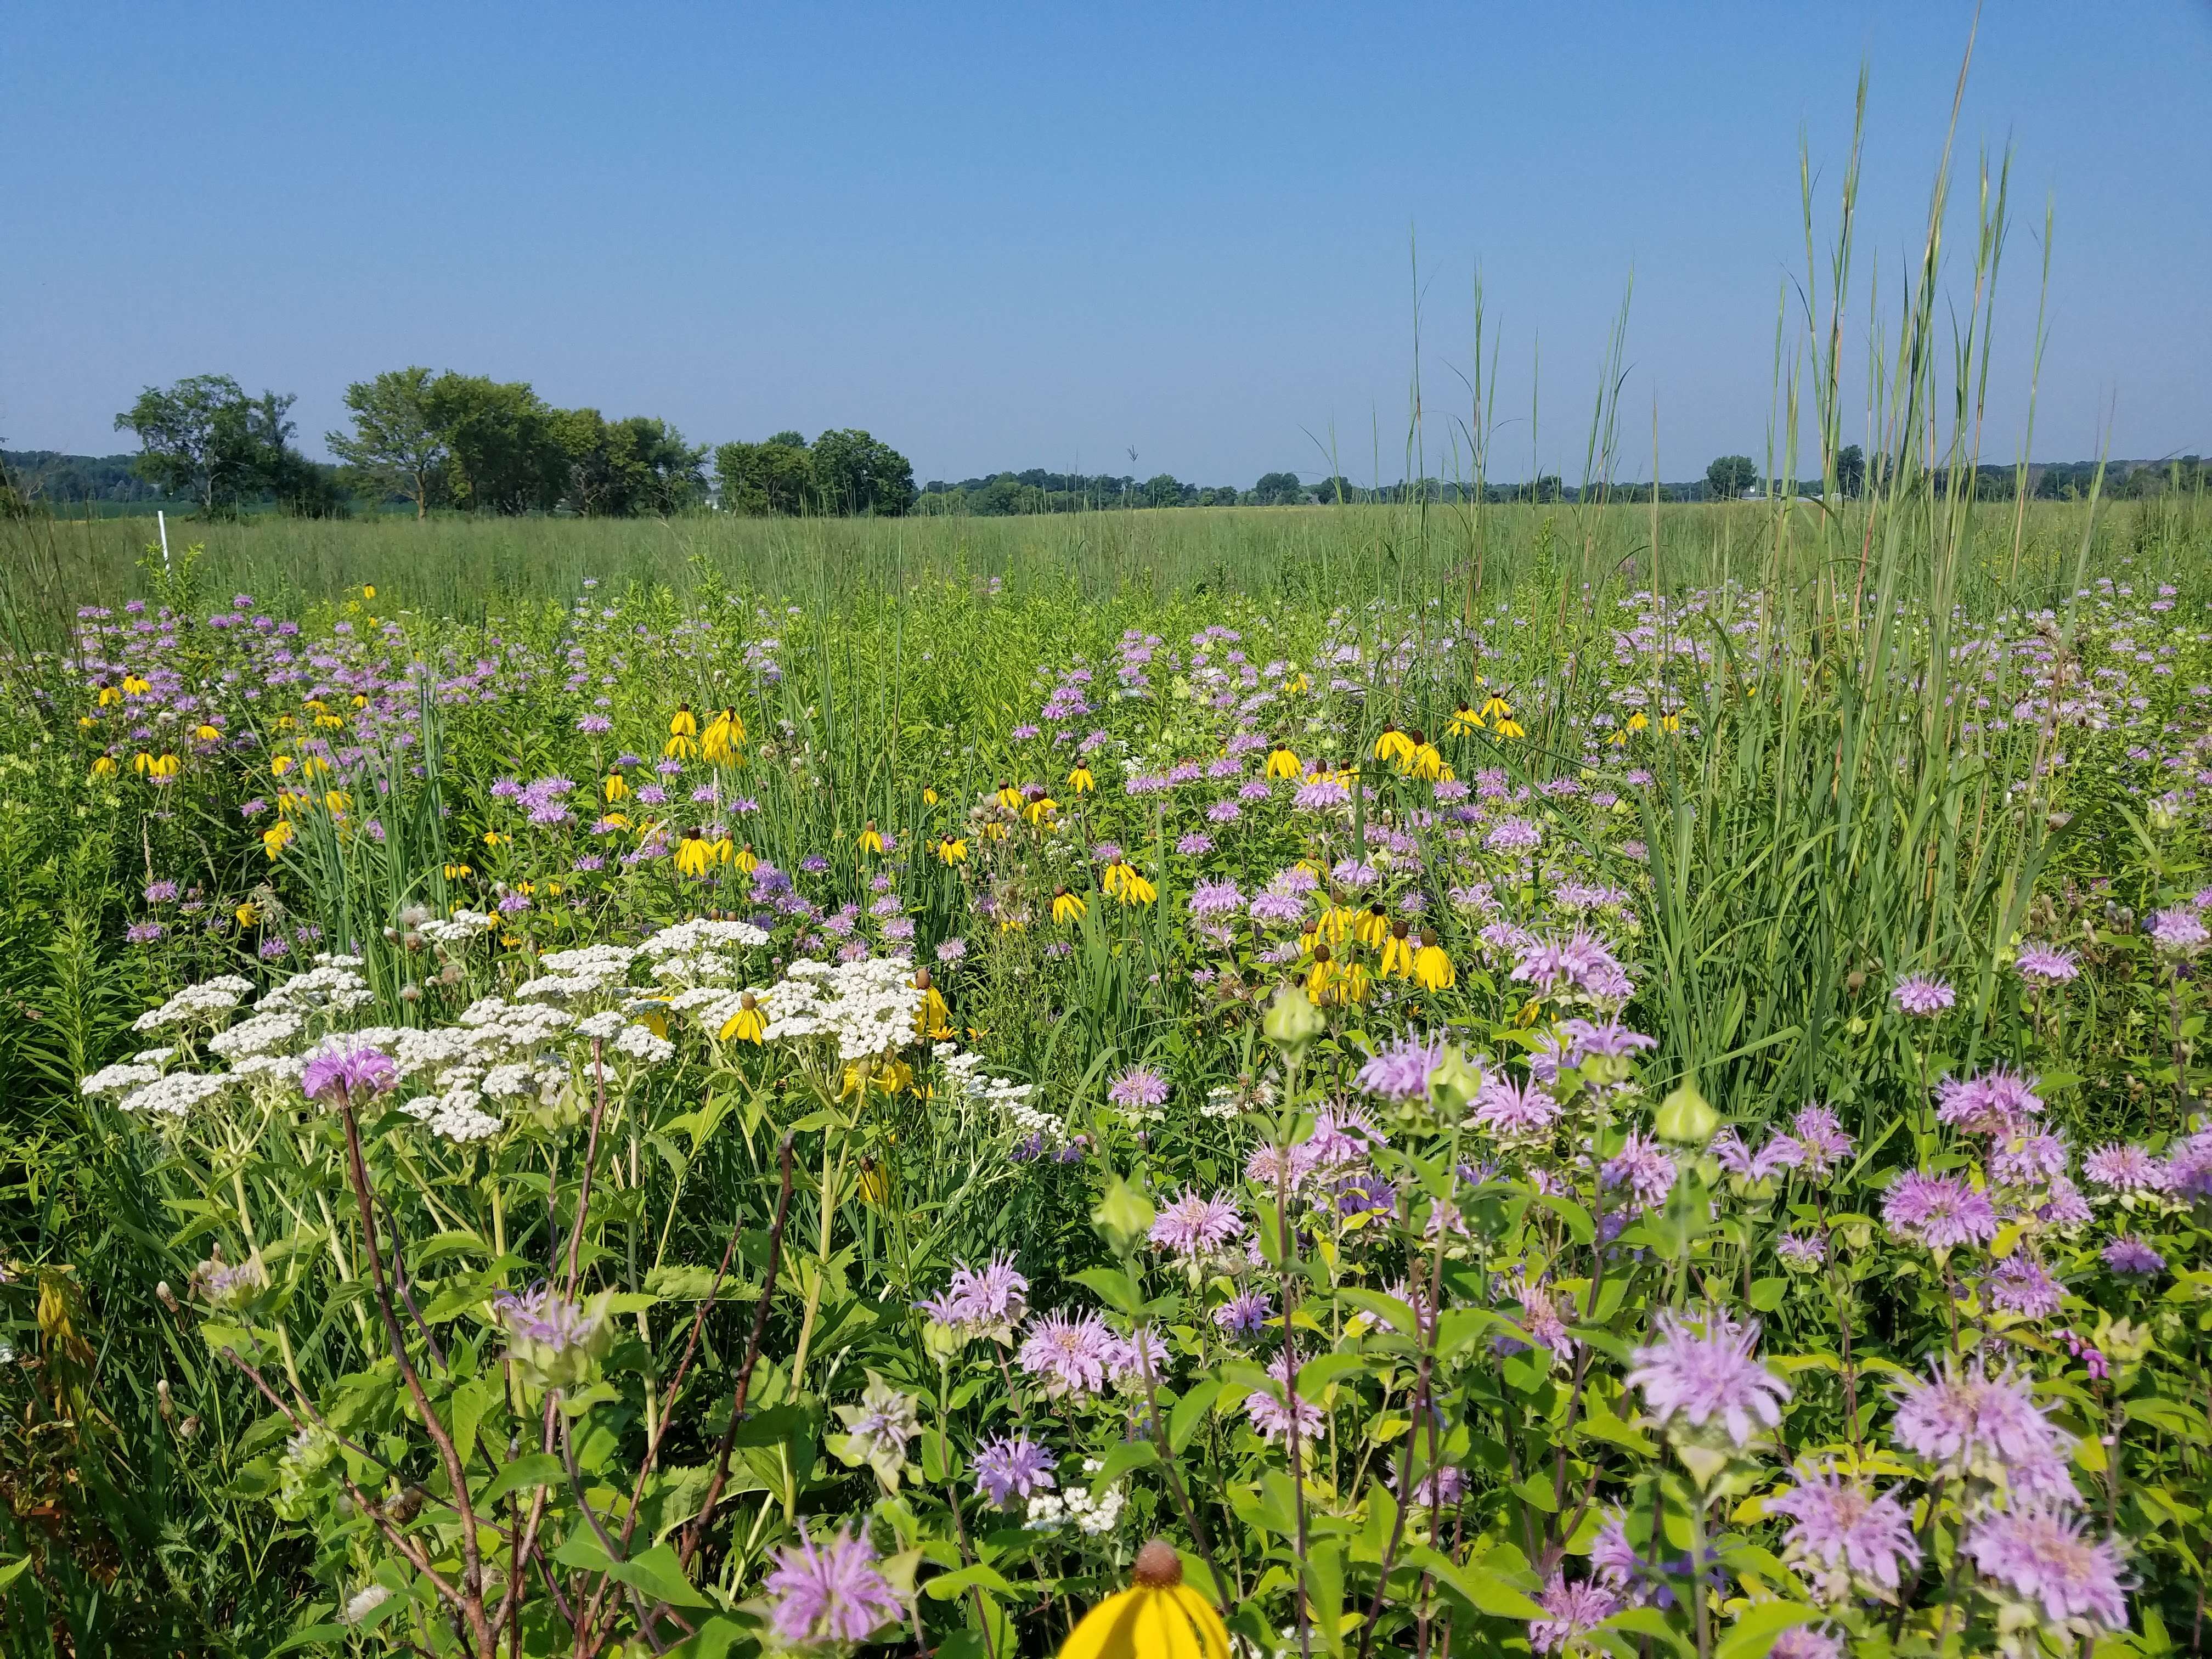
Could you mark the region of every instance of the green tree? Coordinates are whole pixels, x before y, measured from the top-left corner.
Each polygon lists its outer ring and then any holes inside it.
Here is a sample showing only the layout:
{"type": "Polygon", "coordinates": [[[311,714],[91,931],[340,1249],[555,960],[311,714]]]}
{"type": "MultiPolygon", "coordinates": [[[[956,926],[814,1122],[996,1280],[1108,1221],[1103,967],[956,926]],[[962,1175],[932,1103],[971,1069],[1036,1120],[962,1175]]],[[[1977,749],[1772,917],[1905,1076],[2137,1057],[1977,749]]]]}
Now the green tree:
{"type": "Polygon", "coordinates": [[[1144,504],[1155,507],[1180,507],[1183,502],[1184,485],[1171,475],[1162,473],[1147,481],[1141,490],[1144,504]]]}
{"type": "Polygon", "coordinates": [[[343,398],[353,421],[352,433],[330,432],[325,439],[329,447],[366,486],[385,493],[403,495],[414,502],[419,520],[426,516],[429,504],[444,497],[452,453],[447,433],[434,417],[431,373],[426,367],[412,366],[349,385],[343,398]]]}
{"type": "Polygon", "coordinates": [[[1294,503],[1303,500],[1304,490],[1295,473],[1285,471],[1263,473],[1255,483],[1253,492],[1255,501],[1261,505],[1294,503]]]}
{"type": "Polygon", "coordinates": [[[555,411],[526,382],[502,383],[447,371],[425,387],[426,409],[432,424],[443,434],[448,451],[447,489],[456,504],[472,510],[510,514],[550,509],[568,489],[569,454],[554,428],[555,411]]]}
{"type": "Polygon", "coordinates": [[[762,443],[732,442],[721,445],[714,451],[715,472],[724,510],[751,516],[796,516],[811,509],[815,494],[812,458],[799,434],[781,433],[762,443]]]}
{"type": "Polygon", "coordinates": [[[1715,459],[1707,468],[1706,479],[1710,495],[1714,499],[1727,500],[1737,498],[1757,483],[1760,475],[1757,464],[1746,455],[1724,455],[1715,459]]]}
{"type": "Polygon", "coordinates": [[[826,430],[811,445],[812,468],[817,492],[825,513],[872,516],[896,516],[908,511],[916,495],[911,464],[902,455],[861,429],[826,430]]]}
{"type": "Polygon", "coordinates": [[[1848,498],[1856,498],[1863,492],[1866,478],[1866,464],[1862,446],[1853,444],[1838,450],[1836,459],[1836,478],[1838,492],[1848,498]]]}
{"type": "Polygon", "coordinates": [[[134,431],[143,447],[133,465],[139,473],[169,495],[193,500],[209,516],[234,509],[237,501],[258,491],[262,483],[262,459],[249,419],[250,402],[236,380],[228,375],[205,374],[181,379],[165,390],[146,386],[131,409],[115,416],[115,428],[134,431]]]}
{"type": "Polygon", "coordinates": [[[700,469],[706,449],[688,445],[680,433],[655,417],[633,416],[609,422],[594,409],[555,411],[551,425],[568,461],[568,478],[564,500],[584,516],[664,515],[692,505],[702,486],[700,469]]]}

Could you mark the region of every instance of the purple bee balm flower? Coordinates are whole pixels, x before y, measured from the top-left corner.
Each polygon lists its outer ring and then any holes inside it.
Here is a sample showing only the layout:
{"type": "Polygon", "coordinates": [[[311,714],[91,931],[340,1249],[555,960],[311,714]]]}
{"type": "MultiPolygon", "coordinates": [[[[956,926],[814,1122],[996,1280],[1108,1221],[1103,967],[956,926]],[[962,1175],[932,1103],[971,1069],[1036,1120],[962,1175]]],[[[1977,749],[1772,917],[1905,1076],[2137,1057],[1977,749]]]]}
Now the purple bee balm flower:
{"type": "Polygon", "coordinates": [[[1096,1393],[1103,1388],[1115,1339],[1097,1315],[1073,1317],[1057,1311],[1033,1321],[1017,1358],[1025,1374],[1042,1378],[1046,1393],[1052,1397],[1096,1393]]]}
{"type": "Polygon", "coordinates": [[[2193,908],[2179,906],[2155,911],[2146,924],[2146,931],[2160,952],[2177,957],[2191,957],[2199,953],[2212,939],[2212,933],[2193,908]]]}
{"type": "Polygon", "coordinates": [[[955,1264],[947,1296],[957,1310],[957,1322],[981,1326],[1013,1326],[1026,1317],[1028,1281],[1006,1255],[993,1256],[980,1271],[969,1268],[965,1264],[955,1264]]]}
{"type": "Polygon", "coordinates": [[[1890,1437],[1899,1447],[1950,1471],[2006,1475],[2015,1490],[2024,1485],[2049,1496],[2072,1491],[2063,1461],[2073,1443],[2033,1402],[2026,1382],[2008,1370],[1992,1379],[1978,1360],[1963,1370],[1948,1360],[1926,1382],[1907,1382],[1900,1388],[1890,1437]]]}
{"type": "Polygon", "coordinates": [[[1618,1593],[1594,1581],[1569,1585],[1562,1571],[1555,1570],[1538,1599],[1547,1616],[1529,1622],[1529,1644],[1534,1653],[1546,1654],[1584,1645],[1580,1639],[1625,1606],[1618,1593]]]}
{"type": "Polygon", "coordinates": [[[2029,1119],[2041,1114],[2044,1105],[2029,1078],[1999,1065],[1968,1080],[1946,1077],[1937,1086],[1939,1121],[1976,1134],[2008,1135],[2020,1133],[2029,1119]]]}
{"type": "Polygon", "coordinates": [[[1900,1588],[1902,1571],[1918,1566],[1920,1553],[1908,1510],[1893,1492],[1878,1496],[1870,1486],[1829,1470],[1799,1467],[1796,1488],[1765,1500],[1769,1512],[1790,1517],[1792,1523],[1784,1535],[1785,1559],[1819,1567],[1830,1600],[1842,1600],[1855,1582],[1863,1590],[1873,1588],[1893,1596],[1900,1588]]]}
{"type": "Polygon", "coordinates": [[[146,944],[155,942],[162,937],[166,931],[163,924],[151,920],[131,924],[126,928],[125,938],[127,942],[132,944],[146,944]]]}
{"type": "Polygon", "coordinates": [[[2033,985],[2046,985],[2069,982],[2078,976],[2078,960],[2074,951],[2033,941],[2021,946],[2015,958],[2014,968],[2023,980],[2033,985]]]}
{"type": "Polygon", "coordinates": [[[2110,1144],[2094,1152],[2084,1160],[2083,1174],[2091,1183],[2124,1195],[2166,1191],[2172,1186],[2172,1173],[2167,1165],[2141,1147],[2122,1144],[2110,1144]]]}
{"type": "Polygon", "coordinates": [[[1664,1202],[1679,1174],[1675,1160],[1655,1139],[1637,1131],[1630,1132],[1620,1152],[1602,1165],[1601,1179],[1606,1187],[1628,1186],[1640,1208],[1653,1208],[1664,1202]]]}
{"type": "Polygon", "coordinates": [[[1801,1625],[1784,1631],[1776,1638],[1769,1651],[1771,1659],[1842,1659],[1844,1647],[1841,1637],[1828,1627],[1801,1625]]]}
{"type": "Polygon", "coordinates": [[[2043,1185],[2066,1174],[2070,1160],[2069,1148],[2062,1136],[2040,1132],[2020,1135],[1992,1150],[1988,1166],[1990,1178],[1998,1184],[2021,1187],[2043,1185]]]}
{"type": "Polygon", "coordinates": [[[766,1577],[765,1588],[777,1598],[770,1617],[777,1632],[787,1644],[862,1643],[879,1626],[900,1619],[903,1610],[893,1589],[875,1568],[876,1553],[866,1536],[854,1538],[842,1527],[834,1538],[818,1547],[810,1538],[777,1550],[778,1565],[766,1577]]]}
{"type": "Polygon", "coordinates": [[[578,1304],[566,1298],[550,1285],[541,1281],[526,1292],[501,1291],[492,1298],[492,1311],[499,1322],[514,1340],[536,1344],[557,1353],[591,1342],[603,1323],[578,1304]]]}
{"type": "Polygon", "coordinates": [[[1302,892],[1285,890],[1272,883],[1250,901],[1250,915],[1255,921],[1267,926],[1285,927],[1296,924],[1304,917],[1306,904],[1302,892]]]}
{"type": "Polygon", "coordinates": [[[1244,1172],[1245,1179],[1271,1194],[1281,1190],[1297,1191],[1318,1164],[1310,1139],[1290,1148],[1261,1146],[1249,1157],[1244,1172]]]}
{"type": "Polygon", "coordinates": [[[1250,1290],[1213,1309],[1212,1315],[1214,1324],[1227,1335],[1247,1339],[1261,1335],[1274,1310],[1271,1298],[1262,1291],[1250,1290]]]}
{"type": "Polygon", "coordinates": [[[1539,825],[1524,818],[1509,817],[1499,822],[1487,835],[1484,842],[1485,849],[1495,851],[1515,851],[1533,848],[1541,844],[1544,834],[1539,825]]]}
{"type": "Polygon", "coordinates": [[[1243,907],[1243,896],[1235,879],[1224,878],[1218,881],[1200,881],[1195,884],[1188,902],[1188,910],[1194,916],[1209,917],[1237,912],[1243,907]]]}
{"type": "Polygon", "coordinates": [[[177,899],[179,890],[178,884],[173,880],[163,879],[152,882],[144,889],[144,896],[147,902],[155,903],[170,902],[177,899]]]}
{"type": "Polygon", "coordinates": [[[1315,1167],[1335,1168],[1364,1159],[1371,1145],[1387,1144],[1387,1139],[1359,1112],[1333,1108],[1316,1114],[1315,1131],[1300,1145],[1315,1167]]]}
{"type": "Polygon", "coordinates": [[[963,937],[952,937],[941,941],[936,947],[935,954],[940,963],[949,964],[963,959],[967,953],[967,943],[963,937]]]}
{"type": "Polygon", "coordinates": [[[1425,1096],[1429,1074],[1443,1060],[1447,1046],[1442,1038],[1408,1036],[1374,1054],[1362,1066],[1355,1078],[1359,1087],[1393,1102],[1412,1102],[1425,1096]]]}
{"type": "Polygon", "coordinates": [[[2161,1272],[2166,1264],[2163,1256],[2143,1241],[2132,1236],[2115,1239],[2100,1252],[2100,1258],[2109,1270],[2124,1275],[2148,1275],[2161,1272]]]}
{"type": "MultiPolygon", "coordinates": [[[[1211,803],[1206,808],[1205,816],[1209,822],[1218,824],[1234,823],[1241,820],[1242,810],[1237,800],[1225,798],[1211,803]]],[[[1260,785],[1261,789],[1265,793],[1265,785],[1260,785]]]]}
{"type": "Polygon", "coordinates": [[[2171,1189],[2179,1197],[2192,1200],[2212,1199],[2212,1129],[2197,1132],[2168,1152],[2166,1168],[2171,1189]]]}
{"type": "Polygon", "coordinates": [[[1922,1018],[1938,1016],[1955,1006],[1956,994],[1950,985],[1942,979],[1923,975],[1912,975],[1901,977],[1892,988],[1891,1000],[1899,1011],[1909,1016],[1922,1018]]]}
{"type": "Polygon", "coordinates": [[[1114,1079],[1108,1091],[1109,1100],[1125,1108],[1157,1107],[1164,1104],[1169,1097],[1169,1084],[1158,1072],[1148,1067],[1139,1066],[1125,1070],[1114,1079]]]}
{"type": "Polygon", "coordinates": [[[1160,1210],[1148,1234],[1152,1244],[1187,1261],[1218,1252],[1228,1240],[1243,1235],[1246,1228],[1231,1198],[1219,1194],[1208,1198],[1189,1190],[1178,1194],[1160,1210]]]}
{"type": "Polygon", "coordinates": [[[1994,1238],[2000,1226],[1990,1199],[1959,1176],[1907,1171],[1893,1182],[1883,1200],[1883,1219],[1893,1237],[1934,1249],[1986,1243],[1994,1238]]]}
{"type": "MultiPolygon", "coordinates": [[[[1291,1407],[1285,1402],[1290,1394],[1291,1356],[1286,1351],[1267,1368],[1279,1386],[1275,1389],[1251,1391],[1243,1401],[1244,1409],[1256,1431],[1270,1443],[1288,1434],[1291,1424],[1291,1407]]],[[[1295,1402],[1297,1428],[1301,1442],[1309,1446],[1323,1426],[1324,1418],[1320,1407],[1300,1395],[1295,1402]]]]}
{"type": "Polygon", "coordinates": [[[1352,798],[1346,786],[1333,777],[1319,777],[1300,784],[1294,792],[1293,805],[1297,810],[1317,812],[1348,805],[1352,798]]]}
{"type": "Polygon", "coordinates": [[[1983,1287],[1989,1302],[1995,1307],[2030,1318],[2046,1318],[2058,1311],[2063,1300],[2063,1290],[2040,1265],[2028,1259],[2023,1252],[2016,1252],[1996,1264],[1984,1279],[1983,1287]]]}
{"type": "Polygon", "coordinates": [[[1516,1141],[1547,1138],[1560,1109],[1555,1099],[1533,1077],[1517,1084],[1501,1075],[1486,1076],[1476,1100],[1473,1118],[1474,1125],[1502,1140],[1516,1141]]]}
{"type": "Polygon", "coordinates": [[[392,1089],[399,1080],[393,1059],[371,1046],[356,1046],[343,1039],[337,1039],[307,1061],[301,1078],[301,1089],[307,1097],[330,1105],[392,1089]]]}
{"type": "Polygon", "coordinates": [[[1180,836],[1176,843],[1176,851],[1180,856],[1200,857],[1212,850],[1214,844],[1210,836],[1201,833],[1193,832],[1180,836]]]}
{"type": "Polygon", "coordinates": [[[2124,1630],[2128,1620],[2118,1549],[2112,1540],[2085,1538],[2085,1521],[2054,1505],[1986,1513],[1968,1533],[1963,1547],[1982,1574],[2021,1601],[2039,1607],[2049,1623],[2085,1634],[2124,1630]]]}
{"type": "Polygon", "coordinates": [[[1055,1460],[1041,1446],[1024,1434],[1013,1437],[1000,1437],[980,1445],[973,1462],[978,1490],[994,1508],[1005,1509],[1012,1497],[1025,1498],[1036,1492],[1055,1487],[1055,1460]]]}
{"type": "Polygon", "coordinates": [[[1750,1443],[1762,1425],[1771,1430],[1781,1423],[1781,1405],[1793,1396],[1791,1386],[1765,1366],[1754,1354],[1759,1328],[1756,1322],[1739,1323],[1716,1311],[1702,1322],[1691,1322],[1668,1310],[1657,1316],[1658,1341],[1634,1350],[1635,1366],[1623,1381],[1642,1391],[1647,1409],[1662,1419],[1683,1419],[1696,1431],[1716,1423],[1738,1449],[1750,1443]]]}
{"type": "Polygon", "coordinates": [[[1826,1240],[1817,1236],[1807,1236],[1784,1232],[1776,1239],[1777,1253],[1787,1266],[1800,1270],[1810,1270],[1820,1267],[1827,1258],[1826,1240]]]}

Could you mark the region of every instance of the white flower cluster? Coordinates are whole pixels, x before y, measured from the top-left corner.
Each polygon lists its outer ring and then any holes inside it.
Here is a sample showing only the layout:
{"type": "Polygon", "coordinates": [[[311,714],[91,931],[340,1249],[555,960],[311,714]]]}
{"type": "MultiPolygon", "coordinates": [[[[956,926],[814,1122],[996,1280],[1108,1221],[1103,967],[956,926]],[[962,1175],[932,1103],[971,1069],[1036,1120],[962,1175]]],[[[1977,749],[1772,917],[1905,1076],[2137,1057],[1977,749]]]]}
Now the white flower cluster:
{"type": "Polygon", "coordinates": [[[740,966],[724,951],[756,949],[769,944],[769,934],[748,922],[697,918],[670,926],[648,937],[636,948],[636,956],[651,963],[651,976],[663,983],[686,986],[726,984],[743,976],[740,966]]]}
{"type": "Polygon", "coordinates": [[[890,1053],[911,1041],[923,994],[912,984],[910,964],[890,957],[831,964],[809,959],[793,962],[785,977],[759,999],[769,1020],[764,1036],[769,1041],[818,1036],[834,1041],[840,1060],[851,1063],[890,1053]]]}
{"type": "Polygon", "coordinates": [[[82,1093],[88,1097],[121,1093],[155,1081],[161,1074],[156,1064],[118,1063],[108,1066],[83,1079],[80,1085],[82,1093]]]}
{"type": "Polygon", "coordinates": [[[228,1076],[185,1071],[164,1074],[135,1090],[118,1103],[121,1110],[175,1117],[184,1116],[194,1107],[222,1093],[231,1081],[228,1076]]]}
{"type": "Polygon", "coordinates": [[[356,970],[361,964],[359,957],[325,957],[310,970],[293,975],[265,994],[255,1006],[258,1012],[293,1010],[306,1013],[348,1012],[369,1006],[375,999],[366,980],[356,970]]]}
{"type": "Polygon", "coordinates": [[[953,1099],[975,1101],[1002,1112],[1019,1139],[1041,1135],[1048,1149],[1057,1151],[1067,1143],[1066,1126],[1061,1118],[1031,1103],[1036,1085],[983,1073],[981,1056],[972,1052],[959,1052],[951,1042],[939,1042],[932,1051],[942,1064],[953,1099]]]}
{"type": "Polygon", "coordinates": [[[549,954],[539,964],[549,971],[517,987],[514,994],[520,999],[572,1001],[598,996],[623,988],[636,952],[624,946],[597,945],[549,954]]]}
{"type": "Polygon", "coordinates": [[[428,918],[419,923],[416,930],[425,939],[440,945],[464,944],[494,926],[495,918],[487,914],[460,908],[449,918],[428,918]]]}
{"type": "Polygon", "coordinates": [[[253,988],[250,981],[235,975],[226,975],[182,988],[159,1007],[138,1016],[132,1028],[138,1032],[151,1032],[173,1025],[215,1023],[239,1006],[253,988]]]}
{"type": "MultiPolygon", "coordinates": [[[[1087,1536],[1100,1536],[1110,1532],[1117,1522],[1126,1499],[1121,1486],[1110,1486],[1103,1496],[1094,1499],[1085,1486],[1073,1485],[1063,1492],[1041,1492],[1032,1494],[1028,1502],[1024,1530],[1048,1531],[1072,1523],[1087,1536]]],[[[1103,1466],[1097,1460],[1085,1459],[1084,1472],[1094,1475],[1103,1466]]]]}
{"type": "Polygon", "coordinates": [[[240,1023],[209,1038],[209,1049],[233,1062],[234,1068],[248,1057],[269,1056],[279,1052],[306,1027],[304,1015],[282,1006],[267,1012],[257,1012],[240,1023]]]}

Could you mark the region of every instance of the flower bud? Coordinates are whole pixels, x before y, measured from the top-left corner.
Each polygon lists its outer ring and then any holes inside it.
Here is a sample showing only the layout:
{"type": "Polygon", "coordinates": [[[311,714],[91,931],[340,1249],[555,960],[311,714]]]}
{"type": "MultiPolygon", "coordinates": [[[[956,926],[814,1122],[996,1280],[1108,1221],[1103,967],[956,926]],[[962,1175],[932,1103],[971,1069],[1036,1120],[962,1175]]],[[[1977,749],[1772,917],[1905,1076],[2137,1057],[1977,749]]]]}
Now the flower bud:
{"type": "Polygon", "coordinates": [[[1155,1208],[1141,1190],[1117,1176],[1113,1177],[1091,1217],[1094,1225],[1116,1255],[1125,1256],[1133,1253],[1145,1240],[1155,1219],[1155,1208]]]}
{"type": "Polygon", "coordinates": [[[1470,1063],[1457,1045],[1448,1045],[1437,1064],[1430,1070],[1426,1081],[1430,1097],[1439,1110],[1449,1115],[1464,1111],[1482,1087],[1483,1077],[1479,1067],[1470,1063]]]}
{"type": "Polygon", "coordinates": [[[1702,1146],[1710,1141],[1719,1127],[1719,1116],[1692,1082],[1686,1080],[1668,1095],[1655,1118],[1655,1127],[1660,1138],[1680,1146],[1702,1146]]]}
{"type": "Polygon", "coordinates": [[[1326,1019],[1306,995],[1293,988],[1285,987],[1278,991],[1262,1021],[1263,1034],[1291,1060],[1300,1059],[1308,1045],[1326,1030],[1326,1019]]]}

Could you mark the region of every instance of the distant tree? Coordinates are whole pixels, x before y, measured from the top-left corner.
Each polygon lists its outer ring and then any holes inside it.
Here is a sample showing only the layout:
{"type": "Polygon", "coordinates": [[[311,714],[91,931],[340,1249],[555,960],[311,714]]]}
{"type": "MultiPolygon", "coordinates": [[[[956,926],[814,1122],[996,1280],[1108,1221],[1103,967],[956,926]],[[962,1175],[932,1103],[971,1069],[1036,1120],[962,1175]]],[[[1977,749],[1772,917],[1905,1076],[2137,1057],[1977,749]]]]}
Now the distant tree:
{"type": "Polygon", "coordinates": [[[792,429],[786,429],[772,434],[763,441],[769,444],[801,449],[807,448],[807,441],[800,432],[792,429]]]}
{"type": "Polygon", "coordinates": [[[1706,478],[1709,492],[1714,499],[1735,499],[1758,483],[1760,476],[1759,466],[1749,457],[1742,455],[1724,455],[1715,459],[1707,469],[1706,478]]]}
{"type": "Polygon", "coordinates": [[[1282,471],[1262,474],[1255,483],[1253,492],[1255,501],[1262,506],[1300,501],[1304,497],[1304,488],[1294,472],[1282,471]]]}
{"type": "Polygon", "coordinates": [[[330,432],[325,439],[329,447],[364,485],[381,492],[404,495],[416,505],[418,520],[427,516],[428,506],[444,497],[452,453],[447,431],[434,416],[431,373],[426,367],[412,366],[349,385],[343,398],[354,422],[352,433],[330,432]]]}
{"type": "Polygon", "coordinates": [[[1856,498],[1863,493],[1866,481],[1866,465],[1864,453],[1861,446],[1854,444],[1838,450],[1836,459],[1836,477],[1838,491],[1846,497],[1856,498]]]}
{"type": "Polygon", "coordinates": [[[554,411],[550,425],[568,463],[563,501],[580,515],[594,517],[661,516],[690,506],[704,486],[700,471],[706,449],[688,445],[680,433],[655,417],[633,416],[609,422],[594,409],[554,411]]]}
{"type": "Polygon", "coordinates": [[[232,511],[241,499],[258,493],[262,484],[262,460],[249,420],[251,404],[236,380],[228,375],[206,374],[181,379],[165,390],[146,386],[131,409],[115,416],[115,428],[136,432],[143,448],[134,464],[139,474],[172,496],[193,500],[207,515],[232,511]]]}
{"type": "Polygon", "coordinates": [[[1324,505],[1332,505],[1340,502],[1354,502],[1363,499],[1359,489],[1340,475],[1333,475],[1314,486],[1316,499],[1324,505]]]}
{"type": "Polygon", "coordinates": [[[724,510],[751,516],[793,516],[811,510],[815,493],[811,456],[801,438],[795,433],[781,433],[762,443],[726,442],[714,450],[714,469],[724,510]]]}
{"type": "Polygon", "coordinates": [[[501,383],[448,371],[424,388],[430,420],[443,434],[448,449],[447,489],[456,504],[471,510],[514,514],[551,509],[568,489],[570,456],[554,428],[555,411],[524,382],[501,383]]]}
{"type": "Polygon", "coordinates": [[[830,430],[820,434],[811,447],[815,487],[825,511],[834,514],[896,517],[910,508],[916,495],[911,465],[906,458],[861,429],[830,430]]]}
{"type": "Polygon", "coordinates": [[[1170,474],[1161,473],[1146,481],[1141,490],[1142,505],[1156,507],[1178,507],[1182,503],[1183,484],[1170,474]]]}

